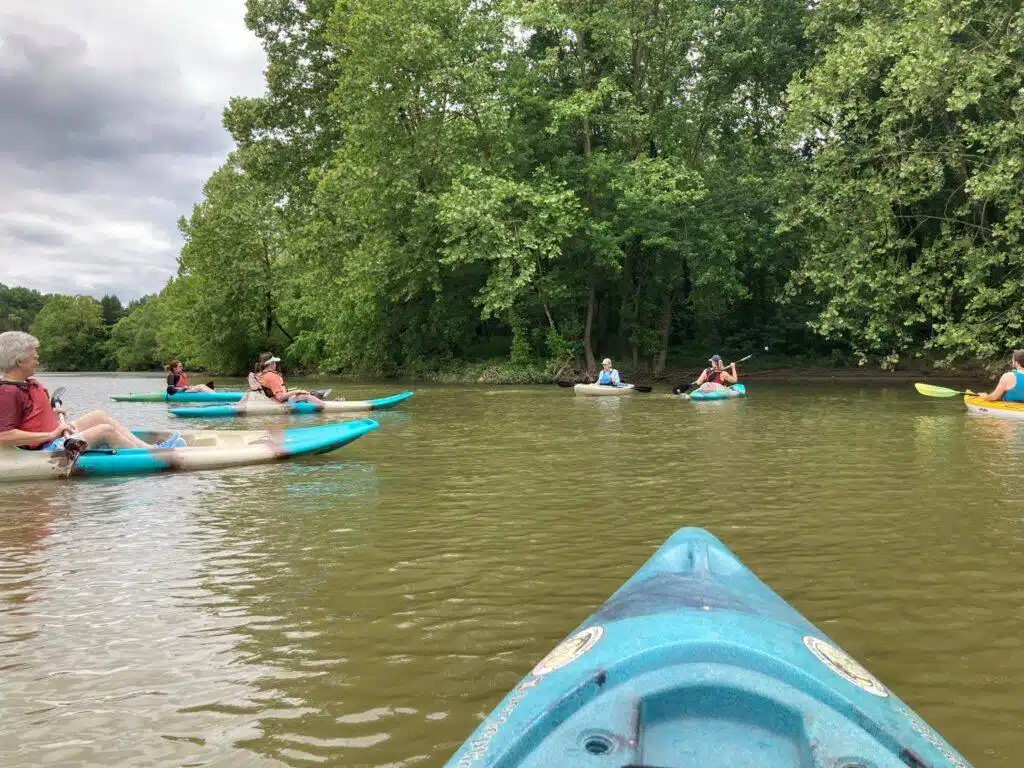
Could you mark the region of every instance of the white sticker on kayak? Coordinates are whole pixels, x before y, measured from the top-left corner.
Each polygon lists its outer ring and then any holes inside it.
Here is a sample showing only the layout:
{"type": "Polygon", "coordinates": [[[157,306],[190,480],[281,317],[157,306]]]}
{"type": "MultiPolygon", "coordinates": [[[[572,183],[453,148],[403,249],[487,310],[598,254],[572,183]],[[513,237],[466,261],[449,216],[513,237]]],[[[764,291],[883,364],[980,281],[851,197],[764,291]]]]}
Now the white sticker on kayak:
{"type": "Polygon", "coordinates": [[[803,643],[818,659],[835,673],[849,682],[875,696],[884,697],[888,696],[888,689],[866,669],[854,659],[843,651],[816,637],[808,635],[803,637],[803,643]]]}
{"type": "Polygon", "coordinates": [[[564,640],[557,646],[533,668],[532,674],[539,677],[563,667],[587,653],[599,640],[603,634],[603,627],[598,625],[587,628],[564,640]]]}

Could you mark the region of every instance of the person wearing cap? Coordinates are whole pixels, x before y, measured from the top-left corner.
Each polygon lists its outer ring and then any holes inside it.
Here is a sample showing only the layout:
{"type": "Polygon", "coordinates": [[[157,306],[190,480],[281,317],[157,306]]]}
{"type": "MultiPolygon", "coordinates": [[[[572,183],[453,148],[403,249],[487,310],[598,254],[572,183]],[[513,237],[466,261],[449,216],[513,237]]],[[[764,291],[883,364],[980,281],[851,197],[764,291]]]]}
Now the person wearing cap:
{"type": "Polygon", "coordinates": [[[604,358],[602,361],[602,370],[599,374],[596,383],[603,386],[612,386],[621,387],[622,384],[619,372],[612,367],[612,362],[610,358],[604,358]]]}
{"type": "Polygon", "coordinates": [[[283,378],[278,371],[277,365],[282,361],[270,352],[260,354],[255,370],[249,374],[249,383],[251,391],[262,391],[264,395],[279,402],[308,402],[322,405],[322,400],[306,390],[287,390],[283,378]]]}
{"type": "Polygon", "coordinates": [[[716,354],[709,358],[710,367],[704,369],[693,385],[704,389],[706,384],[713,385],[705,389],[714,389],[735,384],[739,381],[735,363],[731,363],[728,368],[724,367],[721,356],[716,354]]]}

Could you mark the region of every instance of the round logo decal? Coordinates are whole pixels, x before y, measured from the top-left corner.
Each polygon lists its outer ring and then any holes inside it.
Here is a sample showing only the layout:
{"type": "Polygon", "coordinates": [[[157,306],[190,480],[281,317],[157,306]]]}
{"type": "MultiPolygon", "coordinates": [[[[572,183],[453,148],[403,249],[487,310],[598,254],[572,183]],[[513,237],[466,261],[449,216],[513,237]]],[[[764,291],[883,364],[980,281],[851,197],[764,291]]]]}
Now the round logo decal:
{"type": "Polygon", "coordinates": [[[592,626],[581,631],[563,641],[557,646],[533,668],[532,674],[539,677],[561,668],[587,653],[598,641],[603,636],[603,626],[592,626]]]}
{"type": "Polygon", "coordinates": [[[884,697],[888,696],[888,691],[883,684],[859,663],[843,651],[814,636],[804,636],[803,641],[804,645],[814,654],[816,658],[828,667],[835,673],[849,682],[875,696],[884,697]]]}

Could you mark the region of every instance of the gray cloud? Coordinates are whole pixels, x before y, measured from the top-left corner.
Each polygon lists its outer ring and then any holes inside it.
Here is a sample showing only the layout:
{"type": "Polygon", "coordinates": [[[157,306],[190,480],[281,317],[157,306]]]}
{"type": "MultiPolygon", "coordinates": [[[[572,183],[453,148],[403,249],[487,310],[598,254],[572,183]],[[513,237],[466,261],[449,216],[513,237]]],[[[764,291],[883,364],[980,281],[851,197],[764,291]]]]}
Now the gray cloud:
{"type": "Polygon", "coordinates": [[[125,300],[158,290],[174,273],[181,242],[175,223],[200,198],[202,184],[231,148],[230,139],[219,122],[229,96],[258,94],[262,89],[263,52],[254,36],[243,26],[244,0],[136,0],[126,4],[97,0],[4,0],[0,16],[0,282],[24,285],[48,292],[117,293],[125,300]]]}

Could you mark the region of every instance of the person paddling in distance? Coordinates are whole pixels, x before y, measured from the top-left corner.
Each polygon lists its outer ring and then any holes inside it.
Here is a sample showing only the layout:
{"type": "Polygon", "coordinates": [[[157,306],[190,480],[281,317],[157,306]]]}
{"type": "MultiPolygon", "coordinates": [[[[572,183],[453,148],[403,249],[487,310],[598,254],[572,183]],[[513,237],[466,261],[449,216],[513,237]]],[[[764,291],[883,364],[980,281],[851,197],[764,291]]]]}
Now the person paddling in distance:
{"type": "Polygon", "coordinates": [[[738,383],[738,375],[735,363],[731,363],[728,368],[724,367],[721,356],[715,354],[709,360],[710,366],[704,369],[693,385],[706,391],[732,385],[738,383]]]}
{"type": "Polygon", "coordinates": [[[254,372],[249,375],[250,391],[262,391],[264,395],[278,402],[308,402],[316,404],[324,404],[322,400],[306,390],[287,390],[283,378],[278,371],[278,364],[281,360],[268,351],[260,355],[254,372]]]}
{"type": "Polygon", "coordinates": [[[78,441],[77,450],[84,449],[79,443],[96,446],[102,445],[115,448],[164,448],[185,446],[185,442],[176,431],[168,440],[154,446],[142,441],[103,411],[92,411],[69,423],[62,423],[60,417],[66,414],[64,410],[51,405],[49,392],[34,377],[37,369],[39,340],[29,334],[18,331],[9,331],[0,334],[0,445],[49,452],[61,450],[72,440],[78,441]]]}
{"type": "Polygon", "coordinates": [[[1024,402],[1024,349],[1017,349],[1012,353],[1011,364],[1011,370],[1002,375],[994,390],[988,393],[979,393],[978,397],[987,401],[1024,402]]]}
{"type": "Polygon", "coordinates": [[[165,369],[168,374],[167,379],[167,394],[172,395],[184,392],[214,392],[213,386],[205,385],[190,385],[188,374],[184,371],[182,363],[177,360],[170,360],[165,369]]]}
{"type": "Polygon", "coordinates": [[[622,387],[621,378],[619,372],[612,366],[612,362],[610,358],[604,358],[602,361],[602,370],[598,375],[596,384],[603,386],[609,386],[622,387]]]}

